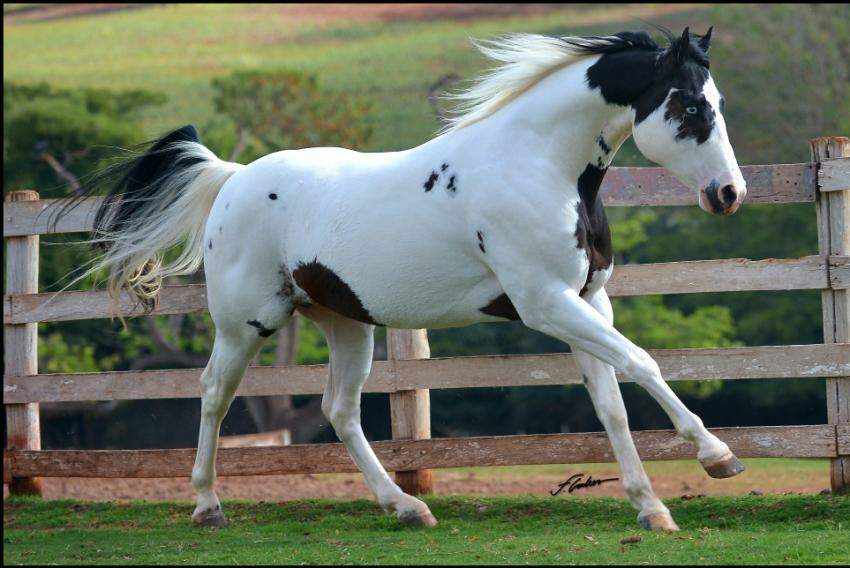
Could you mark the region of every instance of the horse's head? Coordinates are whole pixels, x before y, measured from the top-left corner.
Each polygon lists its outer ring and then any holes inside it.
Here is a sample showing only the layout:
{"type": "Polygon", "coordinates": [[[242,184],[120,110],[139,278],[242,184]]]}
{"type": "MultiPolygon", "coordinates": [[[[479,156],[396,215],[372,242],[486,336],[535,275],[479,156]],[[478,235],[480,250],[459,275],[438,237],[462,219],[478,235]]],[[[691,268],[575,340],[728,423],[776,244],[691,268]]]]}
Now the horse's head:
{"type": "Polygon", "coordinates": [[[699,191],[699,204],[702,209],[713,214],[729,215],[736,211],[746,195],[746,185],[728,138],[723,113],[724,101],[709,72],[708,55],[711,31],[693,42],[687,27],[683,34],[661,53],[655,65],[655,75],[650,86],[635,102],[632,131],[636,145],[647,158],[669,169],[688,186],[699,191]]]}

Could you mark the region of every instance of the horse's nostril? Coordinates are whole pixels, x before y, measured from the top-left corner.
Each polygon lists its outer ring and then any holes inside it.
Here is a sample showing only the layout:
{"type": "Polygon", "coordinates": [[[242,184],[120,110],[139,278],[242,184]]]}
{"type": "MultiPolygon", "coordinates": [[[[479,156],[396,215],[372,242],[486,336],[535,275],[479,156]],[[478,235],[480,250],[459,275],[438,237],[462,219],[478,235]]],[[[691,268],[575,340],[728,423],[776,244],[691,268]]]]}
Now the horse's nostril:
{"type": "Polygon", "coordinates": [[[725,185],[721,190],[720,194],[722,202],[725,207],[729,207],[735,202],[737,198],[737,194],[732,185],[725,185]]]}

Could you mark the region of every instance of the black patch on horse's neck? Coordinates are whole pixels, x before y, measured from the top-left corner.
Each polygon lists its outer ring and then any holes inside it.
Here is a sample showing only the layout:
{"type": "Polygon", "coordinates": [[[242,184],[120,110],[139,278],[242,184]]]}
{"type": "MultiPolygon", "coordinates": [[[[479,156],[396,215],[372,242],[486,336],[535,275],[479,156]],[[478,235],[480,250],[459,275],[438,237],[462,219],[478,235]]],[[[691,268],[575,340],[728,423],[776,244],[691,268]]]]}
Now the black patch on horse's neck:
{"type": "Polygon", "coordinates": [[[610,267],[613,260],[613,250],[610,229],[599,192],[600,187],[608,168],[601,168],[589,163],[577,181],[580,202],[577,206],[578,219],[574,235],[577,240],[577,247],[587,254],[589,265],[586,281],[579,294],[584,294],[595,272],[610,267]]]}
{"type": "Polygon", "coordinates": [[[621,106],[632,106],[637,100],[650,86],[655,78],[655,69],[660,50],[635,49],[602,55],[586,72],[586,83],[592,89],[599,89],[602,96],[606,103],[621,106]]]}
{"type": "MultiPolygon", "coordinates": [[[[607,171],[607,167],[599,167],[592,164],[588,164],[580,176],[577,183],[579,195],[582,203],[588,210],[596,205],[599,190],[602,182],[607,171]]],[[[601,199],[598,204],[601,206],[601,199]]]]}
{"type": "Polygon", "coordinates": [[[295,283],[304,290],[313,302],[342,315],[358,321],[375,325],[380,325],[373,319],[356,294],[334,271],[315,260],[308,262],[299,262],[292,274],[295,283]]]}

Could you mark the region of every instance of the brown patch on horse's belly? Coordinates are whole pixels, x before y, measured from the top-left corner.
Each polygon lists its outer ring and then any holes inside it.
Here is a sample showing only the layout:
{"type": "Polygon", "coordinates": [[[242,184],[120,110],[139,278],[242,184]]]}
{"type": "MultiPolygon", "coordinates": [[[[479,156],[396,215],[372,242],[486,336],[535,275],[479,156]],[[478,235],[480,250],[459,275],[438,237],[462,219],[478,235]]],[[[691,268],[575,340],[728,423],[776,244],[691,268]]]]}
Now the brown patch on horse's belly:
{"type": "Polygon", "coordinates": [[[486,306],[479,310],[485,314],[510,320],[519,320],[521,319],[515,307],[509,298],[504,292],[501,295],[495,298],[486,306]]]}
{"type": "Polygon", "coordinates": [[[332,270],[315,259],[309,263],[300,262],[292,273],[295,283],[304,290],[313,302],[346,317],[359,321],[375,325],[382,325],[375,322],[354,291],[332,270]]]}

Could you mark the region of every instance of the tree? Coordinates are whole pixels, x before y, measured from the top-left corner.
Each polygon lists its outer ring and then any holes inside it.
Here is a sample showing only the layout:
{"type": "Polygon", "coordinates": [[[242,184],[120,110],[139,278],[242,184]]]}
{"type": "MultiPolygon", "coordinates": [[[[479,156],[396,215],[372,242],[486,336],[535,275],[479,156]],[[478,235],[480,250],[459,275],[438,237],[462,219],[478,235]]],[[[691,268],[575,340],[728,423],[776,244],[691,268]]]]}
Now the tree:
{"type": "Polygon", "coordinates": [[[162,104],[166,100],[164,95],[144,90],[112,91],[101,89],[56,89],[46,84],[26,85],[4,82],[4,191],[26,187],[39,187],[44,197],[59,197],[80,189],[79,175],[97,169],[106,155],[106,150],[138,143],[139,113],[148,107],[162,104]]]}
{"type": "Polygon", "coordinates": [[[215,91],[214,102],[216,110],[228,118],[235,132],[235,140],[229,153],[231,160],[238,160],[245,152],[252,159],[276,150],[320,146],[362,147],[370,138],[373,129],[367,119],[371,107],[363,98],[321,89],[315,75],[289,70],[245,70],[235,72],[229,76],[214,79],[212,85],[215,91]]]}

